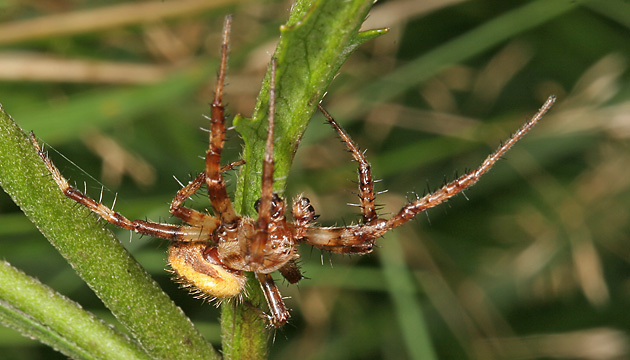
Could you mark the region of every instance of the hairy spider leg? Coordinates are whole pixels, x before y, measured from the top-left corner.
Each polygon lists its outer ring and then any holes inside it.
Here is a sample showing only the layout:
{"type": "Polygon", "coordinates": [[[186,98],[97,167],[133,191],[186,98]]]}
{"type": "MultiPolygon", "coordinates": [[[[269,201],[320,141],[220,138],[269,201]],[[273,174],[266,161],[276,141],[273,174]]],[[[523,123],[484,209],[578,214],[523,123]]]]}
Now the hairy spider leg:
{"type": "MultiPolygon", "coordinates": [[[[264,267],[265,258],[265,249],[271,237],[280,237],[288,235],[283,233],[282,228],[285,224],[284,213],[285,208],[283,200],[273,193],[273,175],[274,169],[273,150],[275,115],[276,87],[276,77],[277,61],[275,57],[271,59],[267,139],[266,140],[261,183],[261,195],[258,206],[258,215],[256,223],[256,233],[250,249],[250,261],[254,264],[264,267]]],[[[280,327],[286,323],[290,314],[284,303],[282,296],[270,274],[257,272],[256,275],[265,296],[271,316],[270,322],[273,327],[280,327]]],[[[288,274],[291,282],[295,276],[294,271],[299,271],[294,262],[289,261],[280,268],[283,275],[288,274]]]]}
{"type": "Polygon", "coordinates": [[[259,201],[257,222],[256,223],[256,235],[251,245],[250,261],[255,264],[262,264],[266,242],[269,237],[269,226],[271,219],[271,212],[273,193],[273,179],[274,165],[273,156],[274,144],[273,144],[275,113],[275,92],[276,60],[274,57],[271,62],[270,79],[268,125],[263,164],[261,186],[261,196],[259,201]]]}
{"type": "MultiPolygon", "coordinates": [[[[315,214],[315,210],[311,204],[309,199],[301,195],[300,195],[293,201],[292,214],[294,222],[292,226],[293,235],[296,242],[303,242],[307,230],[318,216],[315,214]]],[[[279,268],[279,271],[286,280],[293,284],[297,283],[304,278],[299,268],[297,260],[293,259],[286,263],[283,267],[279,268]]]]}
{"type": "Polygon", "coordinates": [[[555,101],[555,96],[550,96],[534,116],[518,130],[503,144],[494,152],[487,157],[478,168],[463,175],[434,192],[426,195],[419,199],[410,203],[401,209],[398,214],[389,219],[384,227],[385,231],[398,227],[414,217],[419,213],[425,210],[436,206],[442,203],[476,183],[510,148],[532,129],[551,107],[555,101]]]}
{"type": "Polygon", "coordinates": [[[359,191],[358,196],[360,200],[360,204],[362,215],[363,224],[372,224],[377,220],[378,216],[376,212],[375,201],[375,197],[373,189],[374,184],[371,173],[371,166],[357,146],[350,137],[321,105],[322,104],[318,104],[319,109],[327,119],[330,124],[337,132],[350,151],[354,159],[358,164],[359,191]]]}
{"type": "MultiPolygon", "coordinates": [[[[214,229],[219,226],[220,221],[217,218],[189,208],[182,207],[184,201],[198,191],[206,182],[206,173],[202,172],[195,178],[189,182],[186,186],[179,190],[172,202],[169,211],[172,214],[189,224],[193,224],[199,226],[206,226],[214,229]]],[[[232,169],[237,166],[244,164],[245,160],[239,160],[226,165],[220,168],[221,173],[232,169]]]]}
{"type": "Polygon", "coordinates": [[[274,281],[270,274],[263,274],[257,273],[256,275],[265,296],[271,315],[268,319],[271,325],[275,327],[282,327],[288,320],[290,314],[274,281]]]}
{"type": "Polygon", "coordinates": [[[227,70],[227,62],[231,21],[231,16],[226,16],[223,31],[223,37],[221,49],[221,56],[220,65],[213,102],[211,104],[211,114],[210,119],[211,123],[209,141],[209,148],[206,153],[206,180],[208,191],[209,199],[216,216],[220,219],[222,224],[236,226],[239,218],[233,208],[232,203],[228,196],[224,181],[220,171],[220,163],[222,151],[225,140],[225,119],[224,108],[222,100],[224,84],[227,70]]]}
{"type": "Polygon", "coordinates": [[[188,184],[178,191],[171,204],[169,209],[170,213],[174,215],[189,224],[193,224],[207,226],[213,229],[217,228],[221,222],[217,218],[192,209],[186,208],[182,206],[186,199],[193,195],[205,182],[206,177],[204,171],[195,178],[188,183],[188,184]]]}
{"type": "MultiPolygon", "coordinates": [[[[375,239],[381,237],[384,233],[405,223],[415,217],[418,213],[441,204],[474,184],[517,142],[530,130],[532,129],[551,107],[555,101],[555,96],[550,96],[534,116],[518,130],[503,144],[485,159],[478,168],[461,176],[432,193],[428,194],[417,200],[410,203],[402,208],[398,213],[388,220],[376,218],[367,223],[341,227],[319,228],[307,228],[304,241],[313,246],[330,252],[364,254],[372,251],[375,239]]],[[[366,199],[361,199],[363,204],[370,204],[372,197],[370,193],[372,180],[368,171],[370,166],[363,165],[363,159],[359,162],[360,192],[368,193],[366,199]]],[[[355,158],[360,160],[363,156],[349,139],[349,136],[324,109],[324,114],[343,139],[355,158]]],[[[362,209],[365,220],[366,209],[362,209]]]]}
{"type": "Polygon", "coordinates": [[[313,221],[317,219],[318,215],[315,214],[315,211],[308,198],[301,195],[299,195],[294,201],[292,208],[292,214],[294,221],[293,225],[294,227],[294,235],[297,241],[301,241],[306,235],[306,230],[310,225],[313,221]]]}
{"type": "Polygon", "coordinates": [[[50,160],[37,141],[35,135],[31,131],[30,136],[31,140],[38,154],[48,169],[57,185],[67,197],[85,206],[108,222],[122,228],[143,234],[175,241],[197,241],[210,239],[214,227],[212,227],[212,220],[206,219],[203,222],[204,226],[198,226],[191,224],[193,226],[186,226],[151,222],[143,220],[130,220],[119,213],[92,199],[77,189],[70,186],[68,182],[50,160]]]}

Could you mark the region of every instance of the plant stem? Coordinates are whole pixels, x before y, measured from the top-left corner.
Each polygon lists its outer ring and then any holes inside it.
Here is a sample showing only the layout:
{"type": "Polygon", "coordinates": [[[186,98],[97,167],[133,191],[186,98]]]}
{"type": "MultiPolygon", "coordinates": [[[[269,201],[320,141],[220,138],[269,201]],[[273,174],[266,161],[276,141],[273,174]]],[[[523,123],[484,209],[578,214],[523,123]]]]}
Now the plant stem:
{"type": "MultiPolygon", "coordinates": [[[[273,56],[277,60],[275,132],[274,152],[274,191],[283,193],[292,160],[303,133],[326,89],[347,57],[362,43],[386,32],[386,30],[376,30],[359,33],[359,29],[372,5],[373,0],[333,1],[319,1],[299,0],[294,5],[288,21],[281,29],[281,39],[273,56]]],[[[234,122],[237,130],[243,137],[244,145],[243,158],[246,162],[239,174],[234,202],[237,211],[244,216],[257,217],[253,204],[260,197],[262,165],[265,150],[266,128],[268,110],[270,74],[268,70],[251,119],[237,117],[234,122]]],[[[249,281],[249,296],[246,304],[227,303],[222,308],[223,352],[226,359],[257,358],[266,358],[266,344],[269,332],[265,330],[266,322],[253,307],[265,309],[262,293],[256,281],[249,281]]]]}

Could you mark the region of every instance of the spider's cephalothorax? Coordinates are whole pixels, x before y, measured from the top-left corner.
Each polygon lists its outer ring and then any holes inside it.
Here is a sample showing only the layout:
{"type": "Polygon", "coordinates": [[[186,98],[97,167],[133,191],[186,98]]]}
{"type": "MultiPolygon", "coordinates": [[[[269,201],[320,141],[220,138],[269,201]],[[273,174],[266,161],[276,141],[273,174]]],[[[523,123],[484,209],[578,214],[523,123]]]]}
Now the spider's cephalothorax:
{"type": "Polygon", "coordinates": [[[493,153],[476,169],[461,176],[437,190],[409,203],[389,219],[382,219],[377,215],[370,166],[361,151],[321,105],[320,110],[345,143],[358,165],[360,206],[363,220],[358,224],[339,227],[315,227],[313,222],[317,216],[307,197],[297,197],[292,206],[293,223],[288,223],[285,217],[286,204],[283,199],[273,193],[273,141],[275,102],[275,79],[276,61],[272,59],[267,139],[262,174],[261,199],[256,203],[257,219],[237,216],[228,195],[221,173],[243,163],[239,161],[224,166],[220,165],[225,133],[225,121],[222,95],[226,72],[228,40],[231,20],[228,16],[224,25],[220,67],[214,99],[211,105],[210,143],[205,158],[205,170],[177,193],[170,207],[170,212],[189,225],[175,225],[128,219],[70,186],[41,148],[31,133],[32,141],[55,181],[66,196],[84,205],[110,223],[139,233],[171,240],[168,258],[171,267],[184,284],[197,293],[214,298],[233,298],[242,294],[246,282],[244,272],[254,272],[265,295],[270,312],[269,319],[271,325],[279,327],[286,323],[290,315],[270,274],[277,270],[292,284],[303,279],[296,262],[298,255],[296,249],[297,243],[306,243],[317,248],[335,253],[364,254],[371,252],[375,240],[388,231],[405,223],[421,212],[440,204],[474,184],[507,151],[534,126],[549,109],[555,100],[551,96],[536,114],[493,153]],[[206,184],[214,216],[184,207],[183,202],[206,184]]]}

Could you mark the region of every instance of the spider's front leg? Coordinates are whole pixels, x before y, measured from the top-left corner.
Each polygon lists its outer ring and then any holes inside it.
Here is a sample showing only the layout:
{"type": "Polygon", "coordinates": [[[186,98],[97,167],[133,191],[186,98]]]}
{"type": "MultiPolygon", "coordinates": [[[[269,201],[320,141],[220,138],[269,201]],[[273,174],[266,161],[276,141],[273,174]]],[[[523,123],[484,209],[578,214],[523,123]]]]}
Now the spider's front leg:
{"type": "MultiPolygon", "coordinates": [[[[307,230],[311,225],[313,221],[317,219],[318,215],[315,214],[315,211],[308,198],[300,195],[295,200],[292,207],[293,223],[291,227],[294,241],[297,243],[302,242],[306,236],[307,230]]],[[[297,263],[297,259],[292,259],[278,270],[289,283],[295,284],[304,278],[297,263]]]]}
{"type": "Polygon", "coordinates": [[[278,269],[291,281],[297,282],[302,277],[294,261],[299,257],[295,249],[295,239],[292,229],[287,225],[285,217],[285,203],[279,196],[273,193],[273,176],[274,168],[273,151],[276,90],[275,84],[277,60],[272,58],[270,73],[270,81],[268,125],[263,163],[261,187],[261,196],[255,207],[259,213],[255,223],[255,232],[251,243],[246,252],[245,257],[251,270],[255,272],[266,299],[271,316],[270,322],[272,326],[279,327],[285,324],[290,314],[284,303],[283,299],[272,278],[270,273],[278,269]]]}
{"type": "Polygon", "coordinates": [[[363,155],[349,137],[324,108],[319,107],[329,122],[333,126],[347,146],[355,159],[359,164],[359,194],[364,222],[362,224],[331,228],[307,228],[306,232],[305,241],[315,247],[337,253],[354,253],[363,254],[371,251],[375,240],[386,232],[405,223],[414,218],[417,214],[442,203],[473,185],[517,142],[530,131],[551,107],[555,101],[555,97],[551,95],[535,115],[494,152],[488,156],[478,168],[463,175],[434,192],[426,195],[410,203],[401,209],[398,213],[388,220],[379,219],[374,209],[374,202],[373,183],[370,172],[370,167],[363,155]]]}
{"type": "Polygon", "coordinates": [[[385,231],[392,229],[401,225],[412,219],[419,213],[436,206],[446,201],[476,183],[484,174],[488,172],[495,163],[515,144],[533,128],[538,122],[549,110],[556,100],[555,96],[550,96],[534,116],[519,129],[504,143],[496,150],[487,157],[478,168],[463,175],[434,192],[426,195],[402,208],[397,214],[388,220],[384,227],[385,231]]]}
{"type": "Polygon", "coordinates": [[[231,21],[231,17],[227,16],[224,24],[220,66],[213,102],[211,104],[211,119],[209,148],[206,153],[205,163],[206,161],[205,179],[208,189],[209,198],[216,215],[221,221],[221,223],[228,227],[235,227],[239,218],[234,209],[228,196],[227,191],[220,169],[220,164],[221,156],[225,140],[225,119],[224,108],[222,100],[224,84],[227,70],[227,61],[231,21]]]}

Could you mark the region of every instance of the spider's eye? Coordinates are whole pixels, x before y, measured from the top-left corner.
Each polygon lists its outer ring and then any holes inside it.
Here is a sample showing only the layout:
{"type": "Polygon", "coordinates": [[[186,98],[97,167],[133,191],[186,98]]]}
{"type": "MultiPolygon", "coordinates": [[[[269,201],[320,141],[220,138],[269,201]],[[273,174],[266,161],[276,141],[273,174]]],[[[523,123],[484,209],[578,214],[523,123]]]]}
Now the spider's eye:
{"type": "MultiPolygon", "coordinates": [[[[272,217],[276,217],[280,215],[281,215],[284,210],[284,202],[280,196],[275,193],[274,192],[272,199],[271,205],[271,209],[272,217]]],[[[257,213],[258,211],[259,213],[261,200],[260,198],[254,202],[254,207],[257,213]]]]}

